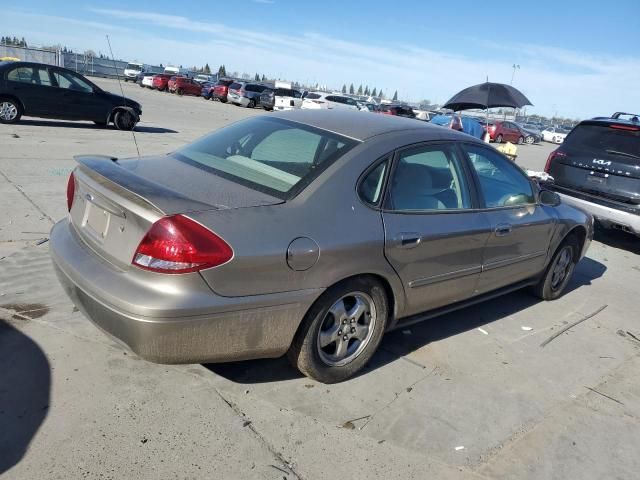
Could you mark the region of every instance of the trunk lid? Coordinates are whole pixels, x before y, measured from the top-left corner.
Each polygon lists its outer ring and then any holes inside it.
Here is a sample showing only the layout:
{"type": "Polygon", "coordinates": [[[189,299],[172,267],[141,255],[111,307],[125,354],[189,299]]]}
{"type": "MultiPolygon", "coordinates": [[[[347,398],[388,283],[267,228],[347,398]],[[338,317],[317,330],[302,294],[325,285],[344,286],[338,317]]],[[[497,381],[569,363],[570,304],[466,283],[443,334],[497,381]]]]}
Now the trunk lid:
{"type": "Polygon", "coordinates": [[[148,157],[138,159],[116,160],[103,156],[77,156],[79,166],[74,172],[76,184],[74,199],[70,214],[72,224],[81,239],[100,256],[119,268],[126,268],[130,265],[136,249],[151,225],[163,216],[183,213],[243,208],[283,203],[280,199],[261,193],[174,159],[170,156],[148,157]]]}
{"type": "Polygon", "coordinates": [[[591,193],[625,203],[640,204],[640,127],[594,122],[584,122],[575,128],[565,140],[559,150],[563,155],[557,156],[550,167],[550,173],[558,185],[591,193]]]}

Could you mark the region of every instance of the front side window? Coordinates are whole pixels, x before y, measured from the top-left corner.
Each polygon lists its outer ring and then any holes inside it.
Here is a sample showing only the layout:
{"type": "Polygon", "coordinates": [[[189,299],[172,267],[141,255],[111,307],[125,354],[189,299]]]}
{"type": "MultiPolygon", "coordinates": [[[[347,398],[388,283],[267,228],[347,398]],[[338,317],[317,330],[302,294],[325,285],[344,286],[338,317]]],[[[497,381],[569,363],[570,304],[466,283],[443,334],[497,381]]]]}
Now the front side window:
{"type": "Polygon", "coordinates": [[[389,208],[395,210],[454,210],[471,208],[470,194],[461,166],[460,160],[449,146],[442,145],[413,148],[402,152],[398,158],[390,185],[389,208]]]}
{"type": "Polygon", "coordinates": [[[256,117],[223,128],[179,150],[174,154],[177,159],[187,162],[201,169],[210,171],[230,180],[284,199],[289,198],[294,195],[328,166],[355,146],[359,142],[333,133],[281,119],[261,117],[256,117]]]}
{"type": "Polygon", "coordinates": [[[57,83],[60,88],[72,90],[82,92],[89,93],[93,92],[93,87],[89,83],[79,76],[73,73],[64,71],[54,71],[54,77],[57,83]]]}
{"type": "Polygon", "coordinates": [[[532,185],[525,173],[512,162],[490,148],[476,145],[463,145],[464,149],[468,155],[479,180],[482,195],[486,207],[492,208],[517,206],[536,203],[532,185]]]}

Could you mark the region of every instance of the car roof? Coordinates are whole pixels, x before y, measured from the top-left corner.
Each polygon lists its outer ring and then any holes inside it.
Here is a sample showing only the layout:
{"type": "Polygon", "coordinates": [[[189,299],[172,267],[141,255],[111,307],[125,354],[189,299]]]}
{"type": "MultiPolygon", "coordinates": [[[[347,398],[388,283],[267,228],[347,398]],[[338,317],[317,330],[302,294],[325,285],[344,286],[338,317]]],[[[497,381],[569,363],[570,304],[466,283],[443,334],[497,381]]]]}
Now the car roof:
{"type": "Polygon", "coordinates": [[[322,110],[302,109],[275,113],[274,116],[332,132],[358,140],[362,141],[374,136],[397,131],[417,130],[433,134],[434,139],[441,139],[443,134],[448,134],[451,138],[468,141],[473,140],[470,136],[427,123],[407,118],[369,113],[352,110],[322,110]]]}
{"type": "MultiPolygon", "coordinates": [[[[578,125],[584,125],[582,124],[593,125],[599,125],[603,126],[616,125],[624,125],[636,127],[640,127],[640,122],[635,122],[631,119],[622,118],[618,118],[614,117],[598,117],[591,119],[581,121],[578,125]]],[[[634,115],[632,114],[624,114],[627,115],[634,115]]]]}

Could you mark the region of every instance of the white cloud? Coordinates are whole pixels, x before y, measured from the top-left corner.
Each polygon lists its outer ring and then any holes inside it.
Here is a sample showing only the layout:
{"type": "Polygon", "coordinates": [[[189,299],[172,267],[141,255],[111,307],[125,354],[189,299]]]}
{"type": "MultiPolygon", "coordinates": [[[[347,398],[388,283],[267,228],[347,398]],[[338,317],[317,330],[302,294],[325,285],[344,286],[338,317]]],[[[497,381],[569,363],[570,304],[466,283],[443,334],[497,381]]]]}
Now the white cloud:
{"type": "Polygon", "coordinates": [[[103,35],[109,31],[116,56],[141,59],[150,63],[201,65],[207,62],[214,68],[225,63],[228,72],[264,73],[301,82],[326,84],[339,89],[343,83],[381,88],[390,96],[397,88],[401,97],[410,100],[428,99],[442,103],[464,87],[484,81],[487,75],[491,81],[509,83],[514,58],[522,67],[516,72],[514,85],[521,89],[535,105],[530,111],[546,114],[587,117],[612,113],[617,110],[628,110],[640,104],[640,91],[634,87],[640,74],[639,58],[604,57],[542,45],[506,45],[482,40],[475,41],[476,54],[459,55],[418,46],[396,43],[380,34],[377,45],[373,40],[366,43],[347,41],[313,32],[282,34],[234,27],[221,23],[196,21],[185,16],[136,11],[100,8],[89,10],[103,18],[115,20],[117,25],[33,14],[28,22],[24,15],[9,11],[4,22],[23,32],[38,16],[37,24],[43,27],[32,35],[44,42],[61,42],[78,49],[107,50],[103,35]],[[165,28],[166,34],[151,34],[155,30],[144,26],[165,28]]]}

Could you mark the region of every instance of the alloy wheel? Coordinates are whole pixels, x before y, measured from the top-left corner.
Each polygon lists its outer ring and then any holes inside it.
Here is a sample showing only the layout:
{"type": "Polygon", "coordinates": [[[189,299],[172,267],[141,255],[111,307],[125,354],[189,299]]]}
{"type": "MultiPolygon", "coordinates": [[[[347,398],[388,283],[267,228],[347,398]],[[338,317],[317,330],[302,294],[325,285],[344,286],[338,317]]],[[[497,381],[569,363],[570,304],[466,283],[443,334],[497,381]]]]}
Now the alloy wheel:
{"type": "Polygon", "coordinates": [[[14,120],[18,114],[18,109],[16,105],[11,102],[5,101],[0,104],[0,117],[1,119],[9,122],[14,120]]]}
{"type": "Polygon", "coordinates": [[[320,358],[327,366],[342,366],[348,364],[361,354],[371,339],[377,319],[376,307],[371,297],[363,292],[352,292],[343,296],[333,304],[326,314],[317,335],[317,347],[320,358]]]}
{"type": "Polygon", "coordinates": [[[572,254],[573,252],[571,246],[566,245],[560,252],[552,271],[551,288],[554,291],[561,287],[569,271],[572,259],[572,254]]]}

